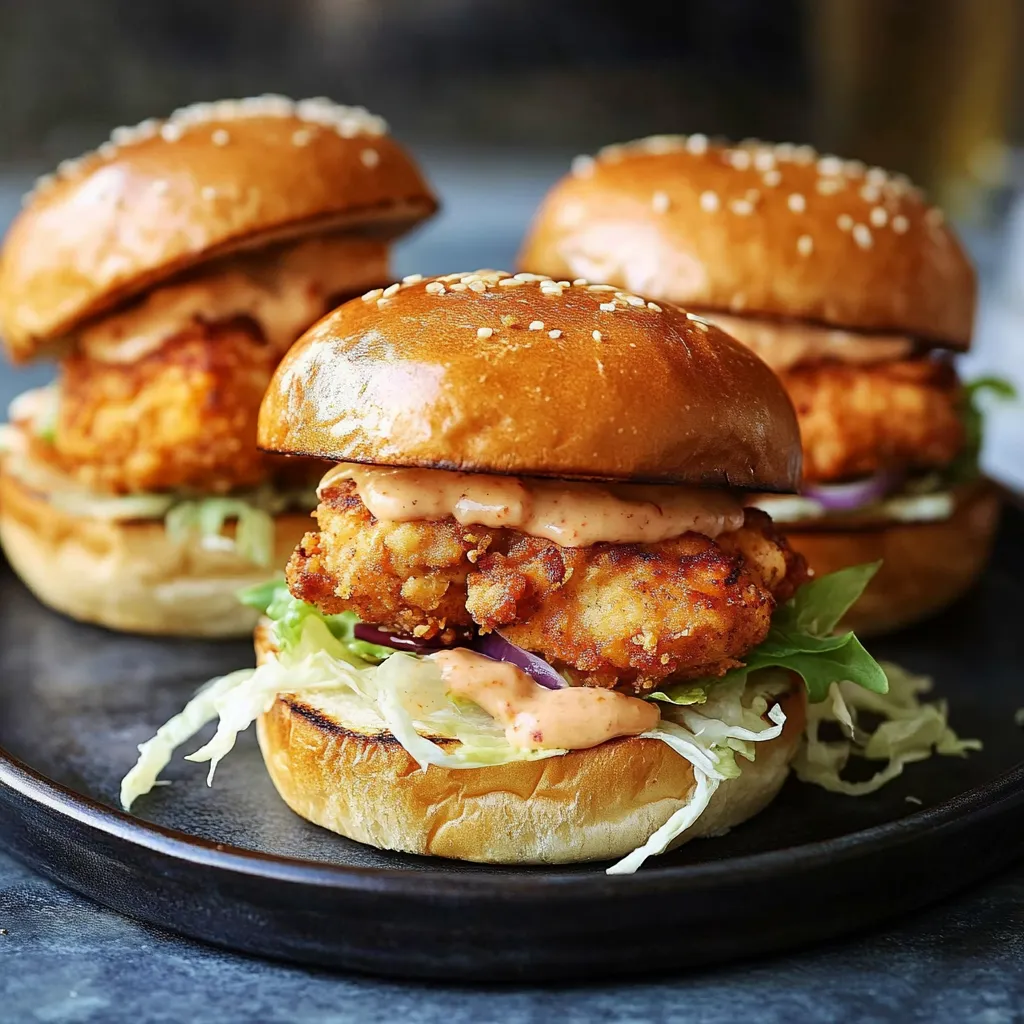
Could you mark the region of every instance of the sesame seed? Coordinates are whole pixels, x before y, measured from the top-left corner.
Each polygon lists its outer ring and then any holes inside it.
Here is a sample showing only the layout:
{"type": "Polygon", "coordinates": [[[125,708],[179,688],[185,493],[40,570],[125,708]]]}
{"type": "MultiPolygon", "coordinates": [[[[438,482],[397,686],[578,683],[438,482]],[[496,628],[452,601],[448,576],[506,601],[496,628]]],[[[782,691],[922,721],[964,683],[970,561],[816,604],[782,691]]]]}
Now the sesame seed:
{"type": "Polygon", "coordinates": [[[528,329],[532,331],[540,331],[544,330],[544,322],[539,320],[535,320],[530,323],[528,329]]]}
{"type": "Polygon", "coordinates": [[[829,195],[836,194],[844,188],[843,178],[835,177],[833,178],[820,178],[816,181],[815,186],[817,192],[822,195],[829,195]]]}
{"type": "Polygon", "coordinates": [[[868,183],[860,188],[860,195],[866,202],[873,203],[877,203],[881,195],[879,188],[875,184],[868,183]]]}
{"type": "Polygon", "coordinates": [[[773,145],[773,152],[778,159],[784,161],[791,161],[796,147],[793,143],[784,142],[773,145]]]}
{"type": "Polygon", "coordinates": [[[415,274],[407,275],[402,278],[402,285],[408,285],[417,283],[423,280],[423,274],[415,274]]]}
{"type": "Polygon", "coordinates": [[[691,153],[699,155],[705,153],[708,147],[708,139],[706,135],[698,133],[688,136],[684,147],[691,153]]]}
{"type": "Polygon", "coordinates": [[[616,310],[616,305],[614,301],[611,302],[601,303],[599,308],[603,311],[612,312],[616,310]]]}
{"type": "Polygon", "coordinates": [[[703,321],[696,321],[695,326],[703,332],[707,333],[709,329],[709,325],[703,321]]]}
{"type": "Polygon", "coordinates": [[[707,322],[704,318],[697,314],[687,311],[686,314],[686,318],[691,321],[700,324],[706,324],[707,322]]]}
{"type": "Polygon", "coordinates": [[[527,282],[514,278],[502,278],[497,282],[499,286],[508,287],[515,287],[525,285],[527,282]]]}
{"type": "Polygon", "coordinates": [[[367,302],[377,299],[383,294],[383,288],[378,287],[363,294],[362,299],[367,302]]]}
{"type": "Polygon", "coordinates": [[[853,226],[853,219],[849,214],[843,213],[838,216],[837,221],[838,228],[843,231],[849,231],[853,226]]]}
{"type": "Polygon", "coordinates": [[[752,161],[751,155],[748,150],[741,149],[731,150],[726,152],[726,160],[735,170],[746,170],[750,168],[752,161]]]}
{"type": "Polygon", "coordinates": [[[637,307],[641,307],[645,306],[645,300],[639,296],[633,295],[626,295],[625,300],[632,306],[637,307]]]}
{"type": "Polygon", "coordinates": [[[788,196],[787,203],[790,210],[796,213],[803,213],[806,209],[806,199],[801,193],[793,193],[788,196]]]}
{"type": "Polygon", "coordinates": [[[716,192],[708,190],[702,193],[699,200],[701,208],[707,212],[714,212],[718,210],[720,206],[720,199],[716,192]]]}
{"type": "Polygon", "coordinates": [[[160,134],[163,139],[168,142],[175,142],[179,140],[183,133],[181,126],[172,122],[165,122],[160,129],[160,134]]]}
{"type": "Polygon", "coordinates": [[[846,160],[843,165],[843,169],[845,174],[850,177],[858,177],[863,176],[866,170],[866,166],[862,161],[856,160],[846,160]]]}
{"type": "Polygon", "coordinates": [[[548,332],[549,338],[553,339],[557,339],[561,337],[562,331],[558,329],[554,329],[548,332]]]}
{"type": "Polygon", "coordinates": [[[587,285],[587,290],[591,292],[616,292],[617,290],[614,285],[599,284],[587,285]]]}
{"type": "Polygon", "coordinates": [[[810,235],[804,234],[797,239],[797,250],[800,255],[805,256],[809,256],[813,252],[814,246],[813,238],[810,235]]]}
{"type": "Polygon", "coordinates": [[[662,307],[661,307],[652,301],[648,301],[647,304],[647,308],[653,311],[658,312],[662,312],[662,307]]]}
{"type": "Polygon", "coordinates": [[[514,275],[514,279],[524,282],[533,282],[548,281],[551,279],[544,275],[540,275],[528,272],[521,272],[514,275]]]}
{"type": "Polygon", "coordinates": [[[217,190],[212,186],[204,186],[201,190],[201,196],[204,200],[211,201],[215,199],[217,195],[217,190]]]}
{"type": "Polygon", "coordinates": [[[307,145],[310,141],[312,137],[312,133],[310,129],[306,128],[302,128],[295,131],[290,138],[293,145],[301,147],[307,145]]]}
{"type": "Polygon", "coordinates": [[[380,154],[374,149],[368,148],[361,151],[360,155],[360,159],[364,166],[371,168],[377,166],[380,160],[380,154]]]}
{"type": "Polygon", "coordinates": [[[572,286],[585,286],[589,284],[588,279],[584,278],[578,278],[572,281],[572,286]]]}
{"type": "Polygon", "coordinates": [[[594,173],[595,165],[595,161],[592,156],[584,155],[579,155],[572,160],[571,167],[572,175],[580,177],[590,176],[594,173]]]}
{"type": "Polygon", "coordinates": [[[454,283],[450,285],[450,291],[455,292],[462,292],[468,290],[468,286],[464,282],[459,281],[454,283]]]}
{"type": "Polygon", "coordinates": [[[439,281],[435,281],[427,284],[425,288],[426,292],[433,294],[441,295],[445,294],[445,287],[443,283],[439,281]]]}
{"type": "Polygon", "coordinates": [[[652,208],[657,213],[665,213],[669,209],[670,203],[670,198],[664,191],[656,191],[652,198],[652,208]]]}
{"type": "Polygon", "coordinates": [[[755,153],[753,161],[755,169],[764,172],[774,169],[776,160],[773,152],[769,149],[761,149],[755,153]]]}
{"type": "Polygon", "coordinates": [[[228,131],[222,128],[220,128],[213,131],[211,135],[211,140],[215,146],[226,146],[230,140],[230,135],[228,131]]]}
{"type": "Polygon", "coordinates": [[[378,309],[382,309],[389,304],[389,299],[381,297],[377,299],[376,304],[378,309]]]}
{"type": "Polygon", "coordinates": [[[763,174],[762,179],[763,184],[769,188],[773,188],[777,186],[781,183],[782,177],[781,172],[777,169],[770,169],[763,174]]]}
{"type": "Polygon", "coordinates": [[[870,211],[869,218],[870,223],[875,227],[880,228],[884,227],[888,221],[888,212],[882,206],[877,206],[870,211]]]}
{"type": "Polygon", "coordinates": [[[903,214],[898,214],[892,218],[892,228],[895,233],[902,234],[908,230],[909,226],[908,220],[903,214]]]}
{"type": "Polygon", "coordinates": [[[401,283],[393,283],[383,290],[383,298],[389,298],[398,292],[401,287],[401,283]]]}
{"type": "Polygon", "coordinates": [[[477,337],[483,339],[490,338],[493,334],[493,329],[489,327],[481,327],[477,329],[477,337]]]}
{"type": "Polygon", "coordinates": [[[593,339],[598,342],[601,342],[603,337],[601,331],[597,330],[593,330],[592,335],[593,339]]]}
{"type": "Polygon", "coordinates": [[[831,155],[827,155],[820,158],[817,163],[817,168],[820,174],[831,176],[835,176],[841,174],[843,170],[843,161],[838,157],[831,155]]]}
{"type": "Polygon", "coordinates": [[[728,205],[730,210],[736,215],[745,216],[752,214],[754,210],[754,204],[749,200],[744,198],[731,200],[728,205]]]}
{"type": "Polygon", "coordinates": [[[871,247],[873,243],[873,237],[869,227],[863,223],[858,223],[853,226],[852,232],[853,237],[857,245],[863,249],[867,249],[871,247]]]}
{"type": "Polygon", "coordinates": [[[469,289],[478,293],[482,293],[487,290],[487,286],[484,281],[476,280],[468,284],[469,289]]]}
{"type": "Polygon", "coordinates": [[[804,144],[794,147],[792,154],[792,159],[796,164],[807,165],[813,162],[817,154],[812,146],[804,144]]]}

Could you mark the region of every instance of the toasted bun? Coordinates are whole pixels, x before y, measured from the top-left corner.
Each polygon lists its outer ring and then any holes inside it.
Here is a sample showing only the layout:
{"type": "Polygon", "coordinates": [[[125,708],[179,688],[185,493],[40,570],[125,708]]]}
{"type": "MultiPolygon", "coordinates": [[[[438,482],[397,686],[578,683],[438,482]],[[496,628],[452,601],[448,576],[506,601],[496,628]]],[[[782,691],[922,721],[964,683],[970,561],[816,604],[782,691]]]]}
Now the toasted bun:
{"type": "Polygon", "coordinates": [[[880,560],[884,562],[863,596],[844,619],[842,626],[863,636],[887,633],[925,619],[954,602],[976,581],[989,559],[998,522],[1001,501],[998,489],[986,481],[960,496],[952,516],[945,521],[918,523],[894,523],[883,526],[844,530],[784,528],[791,546],[804,555],[818,576],[854,565],[880,560]]]}
{"type": "Polygon", "coordinates": [[[433,213],[437,203],[411,157],[385,133],[384,122],[357,108],[338,107],[324,100],[293,102],[281,98],[265,97],[186,107],[166,121],[148,121],[133,129],[121,129],[98,151],[62,166],[58,174],[38,187],[9,231],[0,262],[0,330],[14,360],[30,358],[46,341],[65,334],[86,319],[197,262],[231,251],[310,233],[347,228],[392,235],[433,213]]]}
{"type": "Polygon", "coordinates": [[[719,329],[672,306],[661,307],[622,292],[526,275],[522,281],[494,271],[407,282],[347,303],[319,322],[294,345],[274,375],[259,414],[259,445],[270,452],[313,455],[331,460],[563,478],[627,480],[793,490],[800,477],[800,443],[795,413],[783,387],[763,362],[719,329]]]}
{"type": "Polygon", "coordinates": [[[831,156],[820,157],[807,147],[745,143],[735,146],[709,144],[703,136],[660,137],[607,148],[594,160],[585,159],[547,195],[522,249],[518,263],[525,269],[560,277],[584,276],[610,281],[649,296],[701,308],[798,319],[856,330],[906,334],[962,350],[969,345],[976,296],[975,272],[954,234],[905,178],[831,156]]]}
{"type": "MultiPolygon", "coordinates": [[[[258,722],[258,738],[270,776],[283,799],[300,816],[351,839],[383,849],[471,861],[504,864],[555,864],[620,858],[643,844],[687,799],[695,783],[692,766],[659,740],[622,738],[562,756],[470,770],[453,770],[431,766],[424,772],[390,733],[369,733],[333,716],[329,697],[323,701],[282,695],[258,722]]],[[[788,720],[779,739],[758,744],[756,760],[744,763],[741,776],[721,784],[703,815],[674,845],[693,838],[720,835],[762,810],[777,795],[799,743],[805,720],[805,699],[801,685],[780,699],[788,720]]],[[[269,631],[257,631],[257,653],[265,656],[270,642],[269,631]]]]}
{"type": "MultiPolygon", "coordinates": [[[[231,552],[206,550],[195,544],[172,541],[160,521],[115,521],[74,516],[57,508],[9,474],[0,472],[0,542],[11,566],[41,602],[76,619],[127,632],[202,637],[244,636],[252,630],[259,613],[238,603],[237,590],[267,580],[268,569],[255,566],[231,552]]],[[[288,514],[277,517],[273,565],[283,565],[309,525],[309,515],[288,514]]]]}

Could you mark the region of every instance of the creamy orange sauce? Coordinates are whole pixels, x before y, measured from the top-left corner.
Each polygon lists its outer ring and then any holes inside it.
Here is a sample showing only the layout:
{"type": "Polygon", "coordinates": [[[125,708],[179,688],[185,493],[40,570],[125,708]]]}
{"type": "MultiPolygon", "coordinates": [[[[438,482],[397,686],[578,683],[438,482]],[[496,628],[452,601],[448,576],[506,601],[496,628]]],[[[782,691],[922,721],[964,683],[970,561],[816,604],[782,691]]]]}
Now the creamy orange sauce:
{"type": "Polygon", "coordinates": [[[713,538],[742,526],[744,513],[740,501],[725,491],[681,487],[598,484],[527,479],[481,474],[340,464],[327,473],[320,485],[321,490],[340,480],[353,480],[363,503],[379,521],[437,520],[450,516],[461,524],[513,529],[528,535],[544,538],[565,547],[581,547],[600,543],[655,543],[692,532],[713,538]]]}
{"type": "Polygon", "coordinates": [[[152,290],[140,303],[101,319],[79,331],[75,338],[88,357],[104,362],[131,363],[156,350],[170,338],[198,322],[215,322],[246,315],[259,323],[270,346],[283,352],[310,326],[326,312],[327,300],[337,293],[354,293],[388,280],[388,248],[382,241],[339,236],[312,238],[271,254],[242,255],[205,273],[152,290]]]}
{"type": "Polygon", "coordinates": [[[651,703],[610,690],[590,687],[569,687],[555,691],[543,687],[515,665],[495,661],[465,649],[445,650],[429,656],[438,665],[448,693],[472,701],[505,727],[505,734],[510,745],[523,749],[587,749],[617,737],[638,735],[655,727],[660,717],[660,711],[651,703]]]}
{"type": "Polygon", "coordinates": [[[829,360],[858,365],[885,362],[909,357],[915,351],[912,338],[899,335],[875,334],[868,335],[792,322],[775,322],[708,311],[701,314],[751,349],[776,372],[783,372],[802,364],[829,360]]]}

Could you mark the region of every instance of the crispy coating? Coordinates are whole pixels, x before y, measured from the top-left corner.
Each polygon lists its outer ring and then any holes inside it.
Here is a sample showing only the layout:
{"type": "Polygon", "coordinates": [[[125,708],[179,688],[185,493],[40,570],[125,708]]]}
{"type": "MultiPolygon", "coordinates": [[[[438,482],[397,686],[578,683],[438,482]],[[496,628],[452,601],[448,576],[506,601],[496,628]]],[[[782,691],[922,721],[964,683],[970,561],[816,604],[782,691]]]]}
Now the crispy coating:
{"type": "Polygon", "coordinates": [[[937,360],[921,358],[858,366],[830,362],[804,366],[781,375],[798,414],[804,450],[804,477],[811,482],[841,481],[882,471],[942,467],[954,459],[965,443],[959,410],[963,393],[951,364],[937,360]]]}
{"type": "Polygon", "coordinates": [[[277,354],[264,342],[257,326],[250,321],[238,319],[211,325],[197,324],[134,363],[104,363],[74,352],[61,365],[59,413],[52,453],[61,467],[92,489],[119,493],[187,489],[218,493],[258,485],[271,475],[273,463],[255,448],[258,408],[277,361],[277,354]]]}
{"type": "Polygon", "coordinates": [[[744,528],[714,541],[694,533],[657,544],[599,544],[584,548],[567,548],[513,531],[460,526],[452,519],[391,524],[374,520],[347,482],[325,493],[316,514],[321,531],[308,534],[291,559],[287,574],[292,593],[331,614],[350,609],[366,621],[426,638],[474,624],[484,630],[499,629],[511,641],[572,672],[580,683],[645,692],[669,676],[680,679],[724,673],[765,637],[776,601],[787,599],[806,573],[803,562],[774,532],[769,518],[759,510],[748,509],[744,528]]]}

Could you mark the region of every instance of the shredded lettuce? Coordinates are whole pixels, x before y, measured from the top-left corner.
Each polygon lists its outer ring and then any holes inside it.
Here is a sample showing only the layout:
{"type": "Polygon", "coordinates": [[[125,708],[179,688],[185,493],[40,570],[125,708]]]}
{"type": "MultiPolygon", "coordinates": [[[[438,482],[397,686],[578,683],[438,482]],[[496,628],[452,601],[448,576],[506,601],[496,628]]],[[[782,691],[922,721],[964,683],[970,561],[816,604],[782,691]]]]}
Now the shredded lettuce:
{"type": "Polygon", "coordinates": [[[209,549],[236,551],[244,558],[256,565],[269,567],[273,562],[275,529],[272,514],[239,498],[215,497],[179,502],[168,510],[165,517],[165,528],[174,541],[183,541],[192,535],[197,535],[202,546],[209,549]],[[225,524],[231,519],[237,520],[236,533],[233,539],[224,535],[225,524]]]}
{"type": "Polygon", "coordinates": [[[888,693],[882,694],[869,692],[848,682],[833,682],[827,699],[809,708],[805,740],[793,766],[798,778],[834,792],[857,796],[873,792],[901,774],[906,764],[927,759],[934,754],[965,756],[968,751],[981,749],[980,741],[960,739],[948,725],[948,710],[944,701],[924,702],[920,697],[930,691],[932,683],[928,677],[912,674],[891,662],[883,665],[888,681],[888,693]],[[850,782],[841,775],[852,757],[885,763],[869,780],[850,782]],[[831,741],[822,739],[820,734],[823,723],[834,723],[840,730],[843,738],[831,741]],[[862,722],[862,713],[881,720],[874,729],[867,728],[862,722]]]}
{"type": "MultiPolygon", "coordinates": [[[[138,762],[121,783],[121,802],[126,809],[156,785],[173,752],[211,722],[218,722],[214,736],[187,759],[209,764],[207,782],[211,784],[218,764],[233,748],[237,738],[283,694],[297,694],[350,723],[358,721],[371,733],[389,731],[422,768],[470,769],[565,755],[562,749],[526,750],[511,746],[501,725],[476,704],[448,696],[438,667],[431,659],[375,647],[353,639],[354,616],[326,616],[285,596],[284,584],[275,581],[246,591],[245,602],[271,615],[279,642],[278,652],[256,668],[233,673],[209,684],[152,739],[140,745],[138,762]]],[[[658,725],[643,735],[666,743],[693,766],[695,784],[690,794],[681,794],[681,806],[643,846],[609,869],[611,873],[634,872],[647,857],[663,851],[700,817],[721,781],[740,775],[736,757],[754,758],[754,744],[778,737],[786,717],[771,697],[786,684],[784,677],[768,672],[758,677],[758,687],[748,687],[739,679],[716,686],[712,694],[701,692],[701,707],[668,704],[658,725]]]]}
{"type": "MultiPolygon", "coordinates": [[[[811,581],[799,589],[794,597],[774,613],[768,637],[746,656],[746,664],[730,671],[720,680],[703,680],[698,683],[705,687],[720,686],[731,681],[745,681],[751,672],[769,668],[782,668],[795,672],[804,680],[811,703],[825,700],[834,681],[848,681],[874,693],[885,693],[888,685],[885,672],[852,632],[836,635],[832,634],[842,617],[861,595],[881,564],[877,562],[847,568],[811,581]]],[[[667,687],[651,697],[676,703],[676,695],[691,690],[695,684],[688,682],[667,687]]]]}

